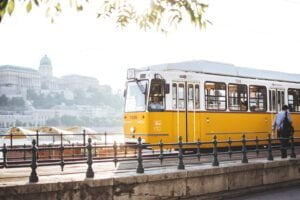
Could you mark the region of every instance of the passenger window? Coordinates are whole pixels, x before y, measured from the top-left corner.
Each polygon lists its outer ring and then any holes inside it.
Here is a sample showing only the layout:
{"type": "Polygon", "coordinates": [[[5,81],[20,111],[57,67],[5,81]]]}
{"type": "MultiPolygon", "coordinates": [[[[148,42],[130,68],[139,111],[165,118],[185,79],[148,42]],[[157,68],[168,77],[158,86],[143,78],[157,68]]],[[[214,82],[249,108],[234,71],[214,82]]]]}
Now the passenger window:
{"type": "Polygon", "coordinates": [[[188,84],[188,108],[189,110],[193,110],[194,108],[194,89],[192,84],[188,84]]]}
{"type": "Polygon", "coordinates": [[[229,84],[228,87],[228,102],[229,110],[234,111],[247,111],[248,109],[248,100],[247,87],[246,85],[234,84],[229,84]]]}
{"type": "Polygon", "coordinates": [[[195,107],[196,109],[200,109],[200,91],[198,83],[196,86],[195,84],[195,107]]]}
{"type": "Polygon", "coordinates": [[[181,109],[185,109],[185,89],[184,84],[179,84],[178,87],[178,108],[181,109]]]}
{"type": "Polygon", "coordinates": [[[257,86],[251,85],[253,86],[249,86],[249,90],[250,96],[249,95],[250,107],[250,111],[258,112],[261,111],[266,111],[267,109],[267,96],[266,87],[264,86],[257,86]]]}
{"type": "Polygon", "coordinates": [[[173,109],[177,109],[177,85],[178,84],[174,83],[172,85],[172,107],[173,109]]]}
{"type": "Polygon", "coordinates": [[[292,112],[300,112],[300,89],[288,89],[288,100],[289,110],[292,112]]]}
{"type": "Polygon", "coordinates": [[[205,85],[205,99],[206,109],[211,110],[226,110],[226,84],[224,83],[210,82],[206,82],[205,85]]]}

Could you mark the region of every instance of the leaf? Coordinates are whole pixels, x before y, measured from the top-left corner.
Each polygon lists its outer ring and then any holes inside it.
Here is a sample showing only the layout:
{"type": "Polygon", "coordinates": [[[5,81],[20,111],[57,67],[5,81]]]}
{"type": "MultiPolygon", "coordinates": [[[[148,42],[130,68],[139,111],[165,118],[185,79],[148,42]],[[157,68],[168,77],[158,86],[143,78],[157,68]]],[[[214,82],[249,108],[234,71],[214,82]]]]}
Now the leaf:
{"type": "Polygon", "coordinates": [[[0,11],[5,10],[6,6],[8,2],[8,0],[1,0],[0,3],[0,11]]]}
{"type": "Polygon", "coordinates": [[[83,6],[82,5],[78,5],[76,6],[77,10],[78,11],[82,11],[83,10],[83,6]]]}
{"type": "Polygon", "coordinates": [[[55,6],[55,8],[57,12],[61,12],[62,11],[60,3],[57,3],[55,6]]]}
{"type": "Polygon", "coordinates": [[[7,10],[10,16],[13,12],[15,7],[15,3],[14,0],[10,0],[8,3],[7,8],[7,10]]]}
{"type": "Polygon", "coordinates": [[[32,7],[32,2],[30,0],[26,6],[26,9],[28,13],[31,11],[32,7]]]}
{"type": "MultiPolygon", "coordinates": [[[[6,11],[5,7],[3,7],[5,8],[1,7],[2,6],[0,1],[0,22],[0,24],[6,11]]],[[[6,5],[6,4],[5,3],[5,5],[6,5]]]]}
{"type": "Polygon", "coordinates": [[[39,1],[38,0],[34,0],[35,5],[38,6],[39,6],[39,1]]]}

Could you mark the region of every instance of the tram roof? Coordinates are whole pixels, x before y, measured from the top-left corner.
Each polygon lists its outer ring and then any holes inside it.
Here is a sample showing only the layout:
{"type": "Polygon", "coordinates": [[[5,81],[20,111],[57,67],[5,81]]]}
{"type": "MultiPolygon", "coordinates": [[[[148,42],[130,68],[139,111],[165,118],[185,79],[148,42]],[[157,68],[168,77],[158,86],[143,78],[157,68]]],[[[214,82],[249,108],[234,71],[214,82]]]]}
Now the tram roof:
{"type": "Polygon", "coordinates": [[[256,69],[252,68],[238,67],[232,64],[228,64],[219,62],[215,62],[202,60],[198,60],[194,61],[189,61],[174,63],[168,63],[156,65],[149,66],[141,69],[145,70],[162,71],[177,71],[192,72],[209,74],[220,75],[239,77],[246,78],[250,78],[268,80],[273,80],[289,82],[295,82],[300,83],[300,74],[295,74],[265,70],[256,69]]]}

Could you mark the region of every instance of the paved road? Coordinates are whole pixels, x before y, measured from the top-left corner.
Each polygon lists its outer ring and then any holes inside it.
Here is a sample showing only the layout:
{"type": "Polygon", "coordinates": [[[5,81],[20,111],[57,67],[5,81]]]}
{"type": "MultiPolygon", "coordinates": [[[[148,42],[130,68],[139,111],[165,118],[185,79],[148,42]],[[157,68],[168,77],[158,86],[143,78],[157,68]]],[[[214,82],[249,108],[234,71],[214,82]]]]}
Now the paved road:
{"type": "Polygon", "coordinates": [[[235,198],[230,198],[230,200],[300,200],[300,185],[296,185],[298,186],[280,188],[278,189],[269,190],[267,191],[258,193],[250,194],[243,196],[235,198]]]}

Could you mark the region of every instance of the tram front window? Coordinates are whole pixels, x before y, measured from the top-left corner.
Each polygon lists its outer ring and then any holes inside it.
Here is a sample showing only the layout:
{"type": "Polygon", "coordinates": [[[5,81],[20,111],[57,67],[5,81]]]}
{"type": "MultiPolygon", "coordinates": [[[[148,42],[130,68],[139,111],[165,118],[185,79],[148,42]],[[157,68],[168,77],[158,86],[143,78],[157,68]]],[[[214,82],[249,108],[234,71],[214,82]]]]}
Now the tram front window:
{"type": "Polygon", "coordinates": [[[151,86],[150,89],[149,103],[148,110],[151,111],[162,111],[164,108],[164,80],[158,79],[160,80],[152,80],[151,86]]]}
{"type": "Polygon", "coordinates": [[[146,107],[146,99],[145,97],[147,86],[148,81],[144,80],[142,81],[140,81],[128,82],[127,87],[126,93],[125,108],[125,112],[138,112],[145,111],[146,107]]]}

